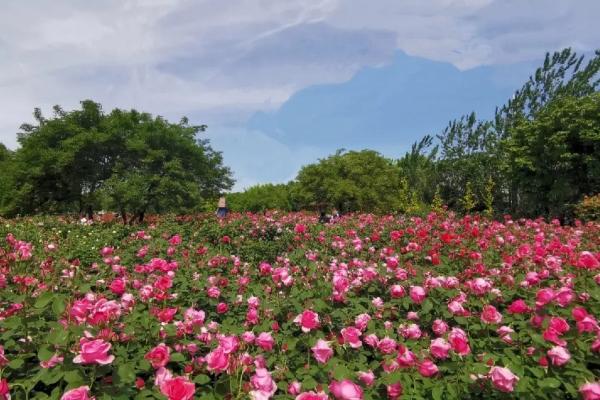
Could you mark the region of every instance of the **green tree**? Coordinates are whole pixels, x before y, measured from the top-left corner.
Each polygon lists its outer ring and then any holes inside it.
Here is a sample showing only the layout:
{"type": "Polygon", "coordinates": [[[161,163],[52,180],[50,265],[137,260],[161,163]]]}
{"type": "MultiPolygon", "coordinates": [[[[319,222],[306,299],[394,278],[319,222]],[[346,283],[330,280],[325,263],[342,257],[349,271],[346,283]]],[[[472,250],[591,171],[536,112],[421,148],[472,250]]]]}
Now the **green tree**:
{"type": "Polygon", "coordinates": [[[264,184],[253,186],[242,192],[228,194],[227,199],[229,208],[233,211],[242,211],[261,212],[266,210],[275,209],[285,211],[290,211],[293,209],[291,199],[290,186],[286,184],[264,184]]]}
{"type": "Polygon", "coordinates": [[[600,192],[600,92],[582,97],[561,97],[546,105],[533,120],[523,119],[515,125],[510,135],[504,142],[511,166],[510,171],[516,190],[520,210],[526,215],[545,215],[558,217],[571,214],[573,206],[586,195],[590,195],[600,192]]]}
{"type": "Polygon", "coordinates": [[[378,211],[387,212],[397,210],[400,191],[400,171],[394,162],[371,150],[362,151],[339,151],[335,154],[316,163],[302,167],[296,179],[297,184],[294,190],[294,197],[298,204],[304,208],[319,209],[333,207],[344,212],[353,211],[378,211]]]}
{"type": "Polygon", "coordinates": [[[197,134],[204,130],[205,126],[191,126],[185,118],[178,124],[172,124],[160,117],[153,117],[149,114],[117,109],[108,114],[103,113],[100,104],[88,100],[81,102],[81,110],[66,111],[55,105],[52,118],[46,119],[38,108],[34,110],[35,124],[22,124],[18,139],[21,147],[14,153],[11,179],[19,184],[11,202],[6,208],[6,213],[69,212],[90,213],[102,206],[119,211],[136,213],[142,219],[146,211],[179,211],[193,209],[199,199],[231,187],[232,182],[230,170],[223,166],[221,154],[212,150],[207,141],[197,139],[197,134]]]}

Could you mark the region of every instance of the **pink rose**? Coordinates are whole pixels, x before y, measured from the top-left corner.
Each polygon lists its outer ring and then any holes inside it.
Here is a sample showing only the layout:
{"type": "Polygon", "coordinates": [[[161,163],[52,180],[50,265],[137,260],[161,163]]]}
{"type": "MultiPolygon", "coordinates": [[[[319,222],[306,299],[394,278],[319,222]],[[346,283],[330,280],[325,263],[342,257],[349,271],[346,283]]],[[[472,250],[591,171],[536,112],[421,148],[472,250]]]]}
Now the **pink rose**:
{"type": "Polygon", "coordinates": [[[580,392],[584,400],[600,400],[600,382],[589,383],[589,382],[584,384],[579,388],[579,392],[580,392]]]}
{"type": "Polygon", "coordinates": [[[378,337],[374,334],[367,334],[363,339],[364,343],[371,347],[377,347],[379,342],[379,341],[378,337]]]}
{"type": "Polygon", "coordinates": [[[306,333],[311,331],[312,329],[316,329],[319,325],[319,318],[318,314],[310,310],[305,310],[294,319],[295,323],[301,326],[302,331],[306,333]]]}
{"type": "Polygon", "coordinates": [[[45,361],[41,361],[40,364],[41,367],[46,369],[48,368],[52,368],[57,365],[63,362],[64,361],[64,357],[54,354],[50,359],[45,361]]]}
{"type": "Polygon", "coordinates": [[[518,300],[513,301],[507,309],[508,313],[513,314],[523,314],[529,312],[530,310],[525,301],[521,299],[516,299],[518,300]]]}
{"type": "Polygon", "coordinates": [[[277,389],[277,387],[270,374],[265,368],[257,368],[254,375],[251,377],[250,382],[254,390],[250,392],[251,397],[257,399],[267,399],[273,396],[277,389]]]}
{"type": "Polygon", "coordinates": [[[319,392],[317,393],[313,391],[308,391],[310,392],[305,392],[300,394],[296,396],[295,400],[328,400],[328,395],[323,392],[319,392]]]}
{"type": "Polygon", "coordinates": [[[80,341],[81,347],[80,352],[73,360],[74,363],[83,364],[97,364],[104,365],[112,363],[114,359],[114,355],[107,355],[112,345],[101,339],[96,339],[88,342],[84,337],[80,341]]]}
{"type": "MultiPolygon", "coordinates": [[[[4,379],[0,379],[0,400],[9,400],[11,399],[10,392],[10,388],[7,380],[3,378],[4,379]]],[[[88,399],[90,398],[85,398],[88,399]]],[[[92,400],[94,399],[89,399],[92,400]]]]}
{"type": "Polygon", "coordinates": [[[341,400],[362,400],[363,396],[363,392],[361,388],[350,380],[344,380],[340,381],[334,381],[329,385],[329,389],[331,393],[336,399],[341,400]]]}
{"type": "Polygon", "coordinates": [[[349,345],[353,348],[358,348],[362,346],[362,341],[361,343],[360,337],[362,333],[357,329],[353,327],[347,327],[340,330],[345,343],[349,345]]]}
{"type": "Polygon", "coordinates": [[[507,368],[494,366],[490,369],[489,375],[491,379],[494,386],[499,390],[503,392],[510,392],[514,391],[514,386],[519,379],[520,378],[515,375],[507,368]]]}
{"type": "Polygon", "coordinates": [[[333,354],[333,350],[330,347],[328,342],[324,340],[319,339],[315,345],[311,349],[313,353],[314,358],[320,363],[326,363],[330,359],[333,354]]]}
{"type": "Polygon", "coordinates": [[[156,369],[161,367],[165,367],[170,360],[170,348],[163,343],[162,343],[150,350],[150,351],[143,357],[151,363],[152,367],[156,369]]]}
{"type": "Polygon", "coordinates": [[[432,325],[432,329],[434,333],[438,336],[442,336],[443,335],[447,332],[448,328],[448,324],[442,320],[438,319],[435,319],[432,325]]]}
{"type": "Polygon", "coordinates": [[[207,362],[207,366],[209,371],[220,372],[224,371],[227,369],[229,362],[229,354],[225,353],[224,348],[218,347],[206,355],[205,360],[207,362]]]}
{"type": "Polygon", "coordinates": [[[380,340],[377,346],[378,349],[381,353],[386,354],[391,354],[396,350],[396,346],[397,344],[395,340],[388,337],[384,337],[384,338],[380,340]]]}
{"type": "Polygon", "coordinates": [[[263,332],[258,335],[255,340],[255,344],[262,348],[263,350],[270,351],[272,350],[275,342],[270,332],[263,332]]]}
{"type": "Polygon", "coordinates": [[[386,388],[388,399],[392,400],[396,400],[399,399],[403,392],[403,388],[401,384],[402,383],[396,383],[388,385],[387,386],[386,388]]]}
{"type": "Polygon", "coordinates": [[[548,350],[547,354],[550,359],[552,364],[556,366],[561,366],[566,364],[570,360],[571,356],[567,349],[561,346],[554,346],[552,349],[548,350]]]}
{"type": "Polygon", "coordinates": [[[498,312],[494,306],[490,305],[485,305],[481,314],[481,321],[487,324],[497,324],[501,322],[502,320],[502,315],[498,312]]]}
{"type": "Polygon", "coordinates": [[[190,400],[193,398],[195,391],[195,385],[186,378],[179,375],[178,377],[166,380],[162,382],[160,386],[160,390],[163,395],[167,396],[168,400],[190,400]]]}
{"type": "Polygon", "coordinates": [[[390,289],[391,297],[394,298],[400,298],[404,296],[405,296],[406,293],[404,287],[400,286],[402,285],[393,285],[390,289]]]}
{"type": "Polygon", "coordinates": [[[371,319],[370,315],[365,313],[358,315],[355,319],[355,327],[360,330],[363,331],[366,329],[368,324],[371,319]]]}
{"type": "Polygon", "coordinates": [[[300,394],[301,387],[301,383],[297,381],[292,381],[288,386],[288,393],[291,395],[296,395],[300,394]]]}
{"type": "Polygon", "coordinates": [[[419,366],[419,372],[422,376],[426,377],[430,377],[438,373],[439,369],[438,369],[437,365],[430,360],[424,360],[419,366]]]}
{"type": "Polygon", "coordinates": [[[82,386],[65,392],[61,398],[61,400],[94,400],[94,397],[91,397],[89,392],[90,390],[88,386],[82,386]]]}
{"type": "Polygon", "coordinates": [[[437,338],[431,341],[430,349],[430,353],[435,357],[439,359],[444,359],[448,357],[449,350],[451,349],[451,345],[443,338],[437,338]]]}
{"type": "Polygon", "coordinates": [[[239,339],[235,336],[222,336],[218,338],[219,342],[219,347],[221,347],[226,354],[229,354],[234,352],[238,350],[239,346],[239,339]]]}
{"type": "Polygon", "coordinates": [[[422,303],[426,297],[426,292],[424,288],[420,286],[411,286],[410,289],[410,297],[412,301],[418,304],[422,303]]]}
{"type": "Polygon", "coordinates": [[[459,355],[466,355],[470,353],[470,347],[468,342],[468,338],[465,332],[462,329],[454,327],[451,331],[448,337],[448,339],[451,345],[453,350],[459,355]]]}
{"type": "Polygon", "coordinates": [[[364,384],[368,386],[370,386],[374,383],[375,379],[375,377],[374,373],[370,370],[366,372],[362,371],[358,371],[358,377],[360,381],[364,384]]]}
{"type": "Polygon", "coordinates": [[[536,295],[536,305],[537,307],[541,307],[553,301],[555,294],[552,288],[543,288],[538,291],[536,295]]]}
{"type": "Polygon", "coordinates": [[[163,367],[160,368],[155,371],[155,377],[154,382],[155,386],[160,386],[164,381],[172,379],[172,373],[167,369],[163,367]]]}

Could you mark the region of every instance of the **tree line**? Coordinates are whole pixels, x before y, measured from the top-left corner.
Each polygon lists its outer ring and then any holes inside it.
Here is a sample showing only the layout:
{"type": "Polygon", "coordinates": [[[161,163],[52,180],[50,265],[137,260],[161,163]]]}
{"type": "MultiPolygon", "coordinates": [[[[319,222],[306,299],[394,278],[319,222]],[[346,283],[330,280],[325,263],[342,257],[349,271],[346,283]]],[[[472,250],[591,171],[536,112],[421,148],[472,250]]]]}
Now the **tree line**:
{"type": "Polygon", "coordinates": [[[413,145],[411,150],[398,159],[386,158],[374,151],[342,151],[302,168],[294,181],[280,185],[259,185],[229,197],[233,208],[257,211],[268,208],[293,209],[333,207],[343,211],[417,212],[445,205],[460,212],[482,212],[499,215],[507,213],[517,216],[571,218],[578,204],[585,197],[600,193],[600,51],[587,60],[569,48],[547,55],[543,63],[506,104],[499,106],[491,120],[479,120],[474,112],[451,121],[438,135],[427,135],[413,145]]]}
{"type": "MultiPolygon", "coordinates": [[[[499,215],[509,213],[515,216],[571,218],[581,201],[600,192],[600,50],[587,60],[568,48],[546,56],[543,64],[504,105],[498,107],[492,120],[481,120],[473,112],[453,120],[438,135],[427,135],[413,145],[410,151],[396,159],[385,157],[373,150],[342,151],[302,167],[295,179],[285,184],[258,185],[228,196],[229,206],[235,211],[326,209],[336,208],[343,212],[420,212],[445,205],[460,212],[482,212],[499,215]]],[[[19,148],[13,152],[0,144],[0,215],[9,216],[42,213],[69,213],[92,214],[97,210],[113,210],[126,218],[142,220],[145,214],[167,212],[184,213],[213,209],[218,196],[231,188],[234,183],[230,169],[223,165],[222,154],[212,149],[208,140],[199,138],[206,126],[193,126],[184,117],[178,124],[146,113],[116,109],[106,114],[100,104],[86,99],[79,110],[66,111],[56,105],[50,118],[44,117],[39,109],[34,110],[35,124],[22,124],[18,137],[19,148]]],[[[590,215],[597,215],[594,205],[600,202],[585,200],[590,215]]]]}

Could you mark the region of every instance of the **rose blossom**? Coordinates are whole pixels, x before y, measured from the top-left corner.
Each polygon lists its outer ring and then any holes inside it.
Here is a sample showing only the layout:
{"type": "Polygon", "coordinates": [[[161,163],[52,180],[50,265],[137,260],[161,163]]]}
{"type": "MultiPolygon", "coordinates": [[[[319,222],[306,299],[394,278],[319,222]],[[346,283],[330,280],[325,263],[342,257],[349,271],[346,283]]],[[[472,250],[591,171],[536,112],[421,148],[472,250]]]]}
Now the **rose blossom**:
{"type": "Polygon", "coordinates": [[[333,354],[333,351],[326,340],[319,339],[315,345],[311,349],[313,353],[314,358],[320,363],[326,363],[333,354]]]}
{"type": "Polygon", "coordinates": [[[410,297],[412,301],[418,304],[422,303],[426,297],[426,292],[424,288],[420,286],[411,286],[410,289],[410,297]]]}
{"type": "Polygon", "coordinates": [[[73,360],[73,362],[79,364],[97,364],[104,365],[112,363],[114,359],[114,355],[107,355],[112,345],[101,339],[97,339],[90,341],[84,338],[80,339],[81,347],[80,352],[73,360]]]}
{"type": "Polygon", "coordinates": [[[310,392],[305,392],[300,394],[296,396],[295,400],[328,400],[328,398],[327,394],[323,392],[319,392],[317,393],[313,391],[308,391],[310,392]]]}
{"type": "Polygon", "coordinates": [[[150,361],[152,367],[156,369],[162,367],[166,366],[170,359],[170,348],[163,343],[162,343],[150,350],[144,357],[146,360],[150,361]]]}
{"type": "Polygon", "coordinates": [[[494,386],[499,390],[503,392],[514,392],[514,386],[519,379],[520,378],[515,375],[507,368],[495,366],[490,369],[489,376],[494,386]]]}
{"type": "Polygon", "coordinates": [[[306,333],[311,331],[312,329],[316,329],[319,325],[319,318],[318,314],[313,311],[309,310],[305,310],[294,319],[295,323],[301,326],[302,331],[306,333]]]}
{"type": "Polygon", "coordinates": [[[600,382],[589,383],[589,382],[584,384],[579,388],[579,392],[580,392],[584,400],[600,400],[600,382]]]}
{"type": "Polygon", "coordinates": [[[345,342],[353,348],[358,348],[362,346],[362,343],[359,337],[361,336],[361,332],[357,329],[353,327],[346,327],[341,330],[341,333],[345,342]]]}
{"type": "Polygon", "coordinates": [[[570,354],[566,348],[561,346],[554,346],[552,349],[548,350],[547,354],[551,361],[553,365],[557,366],[561,366],[566,364],[571,358],[570,354]]]}
{"type": "Polygon", "coordinates": [[[494,306],[490,305],[485,305],[481,314],[481,321],[487,324],[497,324],[501,322],[502,320],[502,315],[498,312],[494,306]]]}
{"type": "Polygon", "coordinates": [[[89,390],[90,392],[90,390],[88,386],[82,386],[77,388],[69,390],[70,391],[65,392],[61,398],[61,400],[94,400],[95,398],[90,396],[89,390]]]}
{"type": "Polygon", "coordinates": [[[186,377],[179,376],[171,379],[164,380],[160,385],[160,390],[163,395],[167,396],[168,400],[190,400],[193,398],[195,391],[195,387],[194,383],[189,381],[186,377]]]}
{"type": "Polygon", "coordinates": [[[341,400],[362,400],[363,396],[363,392],[361,388],[350,380],[343,380],[341,381],[333,381],[329,386],[330,391],[336,399],[341,400]]]}
{"type": "Polygon", "coordinates": [[[451,345],[443,338],[437,338],[431,341],[430,349],[430,353],[435,357],[439,359],[444,359],[448,357],[449,350],[451,349],[451,345]]]}
{"type": "Polygon", "coordinates": [[[269,399],[277,391],[277,387],[270,374],[267,369],[263,368],[256,368],[255,375],[251,376],[250,382],[252,386],[255,390],[250,391],[250,398],[260,400],[269,399]]]}

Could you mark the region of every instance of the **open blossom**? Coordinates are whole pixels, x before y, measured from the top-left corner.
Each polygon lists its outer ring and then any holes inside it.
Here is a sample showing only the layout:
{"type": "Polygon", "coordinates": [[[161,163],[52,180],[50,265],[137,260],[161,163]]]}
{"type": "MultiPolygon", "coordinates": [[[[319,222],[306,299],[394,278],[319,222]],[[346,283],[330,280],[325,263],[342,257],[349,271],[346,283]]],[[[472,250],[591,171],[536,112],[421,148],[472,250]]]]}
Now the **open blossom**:
{"type": "Polygon", "coordinates": [[[425,360],[420,364],[418,369],[420,374],[425,377],[430,377],[438,373],[439,369],[438,369],[437,365],[430,360],[425,360]]]}
{"type": "Polygon", "coordinates": [[[257,336],[255,340],[255,344],[263,349],[263,350],[270,351],[272,350],[275,343],[275,342],[270,332],[262,332],[257,336]]]}
{"type": "Polygon", "coordinates": [[[11,400],[10,389],[8,382],[5,378],[1,379],[0,380],[0,400],[11,400]]]}
{"type": "Polygon", "coordinates": [[[227,369],[229,362],[229,355],[221,347],[217,347],[206,355],[205,359],[207,363],[207,366],[210,371],[219,372],[225,371],[227,369]]]}
{"type": "Polygon", "coordinates": [[[318,314],[313,311],[309,310],[305,310],[294,319],[295,323],[301,326],[302,331],[306,333],[311,331],[312,329],[316,329],[320,323],[318,314]]]}
{"type": "Polygon", "coordinates": [[[357,374],[359,379],[364,385],[371,386],[375,381],[375,374],[370,370],[368,371],[359,371],[357,374]]]}
{"type": "Polygon", "coordinates": [[[552,365],[558,366],[562,366],[566,364],[570,360],[571,356],[567,349],[561,346],[555,346],[549,350],[548,350],[547,354],[551,361],[552,365]]]}
{"type": "Polygon", "coordinates": [[[163,343],[162,343],[150,350],[150,351],[143,357],[151,363],[152,367],[156,369],[162,367],[166,366],[170,359],[170,348],[163,343]]]}
{"type": "Polygon", "coordinates": [[[435,319],[432,325],[432,329],[434,333],[438,336],[442,336],[443,335],[447,332],[448,328],[448,324],[440,319],[435,319]]]}
{"type": "Polygon", "coordinates": [[[584,384],[579,388],[579,392],[584,400],[600,400],[600,382],[595,382],[591,383],[589,382],[584,384]]]}
{"type": "Polygon", "coordinates": [[[95,398],[90,395],[90,388],[87,386],[82,386],[77,388],[69,390],[62,395],[61,400],[94,400],[95,398]]]}
{"type": "Polygon", "coordinates": [[[391,354],[396,351],[396,346],[397,344],[395,340],[388,337],[385,337],[379,341],[377,345],[377,348],[381,353],[386,354],[391,354]]]}
{"type": "Polygon", "coordinates": [[[181,376],[173,378],[164,380],[159,386],[160,392],[168,398],[168,400],[192,400],[195,392],[195,385],[186,378],[181,376]]]}
{"type": "Polygon", "coordinates": [[[442,359],[448,358],[448,353],[452,347],[445,339],[441,338],[437,338],[432,340],[430,346],[430,352],[435,358],[442,359]]]}
{"type": "Polygon", "coordinates": [[[112,363],[114,356],[108,354],[108,353],[112,345],[101,339],[97,339],[90,341],[84,338],[80,340],[81,347],[80,352],[73,360],[74,363],[83,364],[97,364],[104,365],[112,363]]]}
{"type": "Polygon", "coordinates": [[[493,385],[499,390],[503,392],[514,392],[514,385],[519,381],[519,377],[514,374],[507,368],[495,366],[490,369],[489,376],[493,385]]]}
{"type": "Polygon", "coordinates": [[[487,324],[497,324],[501,322],[502,320],[502,315],[498,312],[494,306],[490,305],[485,305],[481,314],[481,321],[487,324]]]}
{"type": "Polygon", "coordinates": [[[363,331],[366,329],[368,324],[371,319],[370,315],[365,313],[358,315],[355,319],[355,327],[360,330],[363,331]]]}
{"type": "Polygon", "coordinates": [[[466,355],[470,353],[470,348],[467,335],[462,329],[458,328],[452,328],[452,329],[448,337],[448,339],[452,347],[453,351],[460,355],[466,355]]]}
{"type": "Polygon", "coordinates": [[[403,388],[400,382],[397,383],[394,383],[386,386],[386,390],[388,399],[393,400],[399,400],[403,392],[403,388]]]}
{"type": "Polygon", "coordinates": [[[250,393],[250,398],[257,400],[264,400],[268,399],[273,396],[277,389],[276,385],[267,369],[263,368],[257,368],[254,375],[251,377],[250,382],[253,389],[250,393]]]}
{"type": "Polygon", "coordinates": [[[341,381],[334,381],[329,385],[329,389],[332,395],[338,400],[363,400],[363,391],[361,387],[357,385],[353,382],[349,380],[343,380],[341,381]]]}
{"type": "Polygon", "coordinates": [[[347,327],[340,330],[345,343],[349,345],[350,347],[354,348],[358,348],[362,346],[362,343],[360,339],[362,332],[354,327],[347,327]]]}
{"type": "Polygon", "coordinates": [[[311,349],[316,360],[320,363],[325,363],[333,356],[333,351],[329,345],[329,342],[325,341],[326,340],[319,339],[315,345],[311,349]]]}
{"type": "Polygon", "coordinates": [[[308,392],[303,392],[296,396],[295,400],[328,400],[328,398],[327,394],[323,392],[318,392],[310,391],[308,392]]]}
{"type": "Polygon", "coordinates": [[[411,286],[410,289],[410,297],[412,301],[418,304],[422,303],[425,300],[426,296],[426,292],[424,288],[420,286],[411,286]]]}

